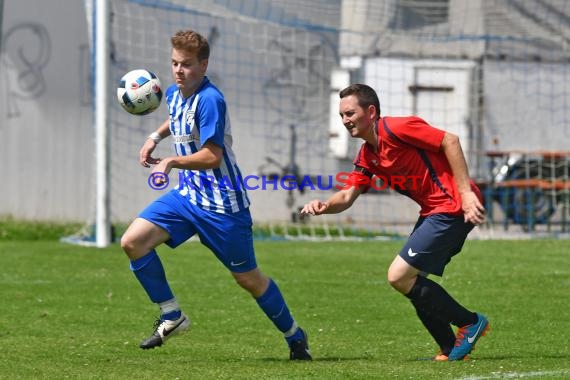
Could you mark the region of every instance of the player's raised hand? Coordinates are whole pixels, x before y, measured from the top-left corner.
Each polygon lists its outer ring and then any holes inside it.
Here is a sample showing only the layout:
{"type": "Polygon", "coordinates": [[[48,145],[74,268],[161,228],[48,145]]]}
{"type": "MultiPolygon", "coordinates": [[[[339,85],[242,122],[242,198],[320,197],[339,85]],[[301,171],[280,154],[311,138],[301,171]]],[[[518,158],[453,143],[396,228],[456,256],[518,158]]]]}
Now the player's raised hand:
{"type": "Polygon", "coordinates": [[[302,215],[306,214],[315,215],[319,215],[323,213],[327,209],[328,205],[328,204],[319,200],[313,200],[305,205],[301,210],[299,213],[302,215]]]}
{"type": "Polygon", "coordinates": [[[149,138],[150,139],[146,139],[139,153],[139,161],[142,166],[146,167],[150,167],[150,165],[154,165],[158,164],[161,160],[160,158],[153,158],[151,155],[157,145],[153,140],[149,138]]]}

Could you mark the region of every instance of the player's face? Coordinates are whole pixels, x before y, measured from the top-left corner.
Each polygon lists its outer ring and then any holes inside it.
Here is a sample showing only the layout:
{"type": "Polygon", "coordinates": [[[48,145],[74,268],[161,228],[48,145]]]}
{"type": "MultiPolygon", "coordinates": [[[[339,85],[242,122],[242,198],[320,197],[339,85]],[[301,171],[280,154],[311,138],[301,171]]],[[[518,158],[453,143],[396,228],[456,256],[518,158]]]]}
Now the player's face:
{"type": "Polygon", "coordinates": [[[208,60],[199,61],[195,53],[189,53],[182,50],[172,49],[171,66],[173,78],[184,97],[187,97],[191,95],[197,90],[205,75],[208,63],[208,60]]]}
{"type": "Polygon", "coordinates": [[[340,99],[339,113],[342,119],[344,125],[350,133],[352,137],[360,137],[362,138],[368,134],[371,128],[373,128],[376,116],[373,105],[365,109],[360,106],[358,102],[358,98],[354,95],[350,95],[340,99]]]}

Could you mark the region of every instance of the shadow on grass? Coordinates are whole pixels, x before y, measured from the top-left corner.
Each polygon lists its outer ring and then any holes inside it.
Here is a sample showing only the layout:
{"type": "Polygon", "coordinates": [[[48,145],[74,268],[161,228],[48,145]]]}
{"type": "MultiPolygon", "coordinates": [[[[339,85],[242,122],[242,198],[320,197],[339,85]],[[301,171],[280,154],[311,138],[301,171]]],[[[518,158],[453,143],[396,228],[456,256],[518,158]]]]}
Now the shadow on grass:
{"type": "MultiPolygon", "coordinates": [[[[344,362],[359,361],[372,360],[376,360],[377,358],[370,356],[363,356],[359,357],[314,357],[312,361],[305,361],[301,360],[295,361],[290,361],[293,362],[303,363],[318,362],[344,362]]],[[[270,362],[282,362],[285,360],[281,358],[263,358],[259,361],[270,362]]],[[[288,359],[284,359],[288,361],[288,359]]]]}
{"type": "Polygon", "coordinates": [[[535,360],[546,359],[564,359],[564,362],[568,363],[570,360],[570,354],[551,354],[537,353],[536,355],[530,354],[523,354],[519,355],[515,354],[511,355],[499,355],[476,357],[471,360],[488,361],[504,360],[521,359],[531,359],[535,360]]]}
{"type": "MultiPolygon", "coordinates": [[[[481,361],[498,361],[502,360],[523,359],[562,359],[567,363],[570,359],[570,354],[535,354],[537,355],[529,354],[514,354],[512,355],[504,355],[482,356],[471,357],[467,360],[455,361],[458,363],[467,363],[481,361]]],[[[411,358],[407,360],[407,362],[428,361],[436,361],[431,357],[420,357],[418,358],[411,358]]]]}

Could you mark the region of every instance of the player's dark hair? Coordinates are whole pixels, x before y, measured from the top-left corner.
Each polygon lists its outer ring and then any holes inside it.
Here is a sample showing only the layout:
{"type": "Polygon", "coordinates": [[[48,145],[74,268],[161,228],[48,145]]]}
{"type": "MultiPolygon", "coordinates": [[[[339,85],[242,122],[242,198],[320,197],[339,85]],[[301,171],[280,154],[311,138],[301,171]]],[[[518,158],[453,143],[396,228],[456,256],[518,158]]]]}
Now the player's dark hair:
{"type": "Polygon", "coordinates": [[[171,37],[171,41],[172,47],[178,50],[182,50],[190,52],[196,52],[196,55],[199,61],[201,61],[209,58],[210,52],[210,48],[207,39],[198,33],[192,30],[180,30],[171,37]]]}
{"type": "Polygon", "coordinates": [[[380,103],[377,94],[374,89],[367,85],[363,84],[353,84],[340,91],[339,95],[341,99],[348,96],[353,95],[358,99],[358,103],[360,107],[365,108],[371,105],[375,106],[377,111],[378,117],[380,117],[380,103]]]}

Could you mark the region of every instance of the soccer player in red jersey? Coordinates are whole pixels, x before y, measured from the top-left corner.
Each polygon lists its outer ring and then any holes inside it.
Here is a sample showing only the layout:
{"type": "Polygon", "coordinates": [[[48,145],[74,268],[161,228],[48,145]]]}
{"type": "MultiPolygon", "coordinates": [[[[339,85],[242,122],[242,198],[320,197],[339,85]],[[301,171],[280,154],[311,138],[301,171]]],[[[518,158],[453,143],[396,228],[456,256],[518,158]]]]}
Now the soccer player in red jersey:
{"type": "Polygon", "coordinates": [[[390,266],[388,273],[388,280],[391,286],[411,300],[419,318],[439,346],[440,352],[434,360],[464,360],[489,326],[487,318],[483,315],[469,310],[460,304],[437,283],[428,278],[429,274],[442,276],[446,265],[455,254],[459,253],[469,232],[477,225],[484,221],[485,213],[480,192],[469,176],[465,158],[457,136],[431,126],[419,117],[381,117],[379,100],[375,91],[369,86],[362,84],[354,84],[341,91],[339,112],[345,127],[353,138],[362,138],[364,142],[354,161],[354,167],[342,189],[325,201],[313,200],[302,208],[301,213],[314,215],[338,213],[350,207],[360,194],[364,193],[371,187],[373,178],[399,178],[398,182],[389,184],[391,188],[413,199],[421,208],[419,218],[408,240],[390,266]],[[452,325],[458,328],[457,334],[453,334],[452,325]]]}

